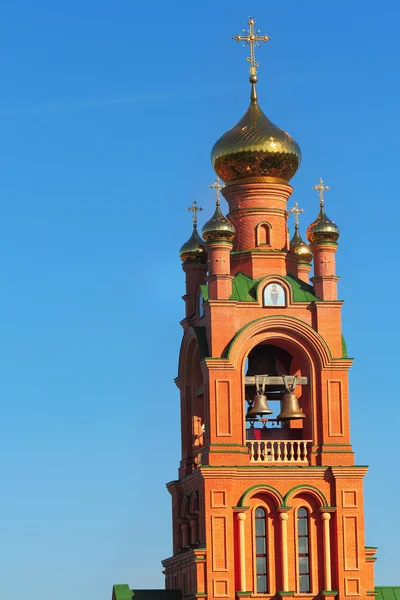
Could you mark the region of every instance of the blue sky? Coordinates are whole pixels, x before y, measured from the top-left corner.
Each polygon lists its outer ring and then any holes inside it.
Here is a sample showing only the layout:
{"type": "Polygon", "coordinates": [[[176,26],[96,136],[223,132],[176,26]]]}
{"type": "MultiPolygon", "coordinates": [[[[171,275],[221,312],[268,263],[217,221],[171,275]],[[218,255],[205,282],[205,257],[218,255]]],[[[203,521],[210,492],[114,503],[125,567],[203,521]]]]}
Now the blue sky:
{"type": "Polygon", "coordinates": [[[181,335],[184,283],[178,252],[192,229],[186,207],[195,199],[205,208],[200,223],[210,216],[214,198],[208,187],[214,176],[208,155],[215,140],[242,117],[248,103],[246,51],[231,40],[253,13],[259,28],[273,38],[259,53],[259,102],[272,121],[292,134],[302,149],[303,163],[293,182],[293,197],[305,210],[301,222],[302,233],[318,212],[318,196],[311,189],[321,176],[331,188],[326,199],[326,212],[342,228],[337,263],[340,297],[344,299],[343,324],[350,355],[356,358],[350,374],[352,434],[358,464],[371,465],[365,482],[366,544],[379,546],[376,579],[377,584],[400,584],[398,565],[399,520],[394,511],[399,493],[397,371],[399,330],[398,225],[399,96],[398,39],[399,4],[394,1],[278,2],[154,2],[73,0],[62,2],[16,0],[3,2],[0,11],[1,136],[0,303],[2,314],[0,344],[1,375],[0,460],[1,501],[0,598],[9,598],[22,588],[31,600],[109,600],[113,583],[129,583],[136,587],[162,587],[160,560],[171,554],[170,500],[164,483],[176,477],[179,453],[178,391],[173,384],[181,335]]]}

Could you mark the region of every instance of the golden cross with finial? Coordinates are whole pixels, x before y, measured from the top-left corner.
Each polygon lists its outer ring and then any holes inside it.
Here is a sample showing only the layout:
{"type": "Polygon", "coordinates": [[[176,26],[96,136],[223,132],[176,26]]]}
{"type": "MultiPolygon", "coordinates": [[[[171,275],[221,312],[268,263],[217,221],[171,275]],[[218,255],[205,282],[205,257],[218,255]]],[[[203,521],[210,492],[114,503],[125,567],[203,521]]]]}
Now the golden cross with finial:
{"type": "Polygon", "coordinates": [[[299,214],[303,213],[304,211],[304,209],[300,209],[297,200],[289,211],[289,213],[292,213],[294,217],[294,220],[296,229],[298,229],[299,225],[299,214]]]}
{"type": "Polygon", "coordinates": [[[247,57],[247,60],[250,64],[250,74],[255,76],[257,72],[257,68],[259,65],[255,59],[255,46],[261,47],[259,42],[266,42],[272,39],[267,35],[260,35],[260,30],[255,31],[254,28],[255,21],[253,17],[249,17],[248,26],[249,24],[249,31],[243,30],[244,35],[237,35],[232,38],[238,42],[244,42],[243,46],[250,45],[250,57],[247,57]]]}
{"type": "Polygon", "coordinates": [[[313,190],[317,191],[319,194],[320,202],[320,206],[323,207],[324,205],[324,191],[328,191],[329,190],[329,186],[324,186],[322,178],[320,178],[318,184],[319,185],[313,186],[313,190]]]}
{"type": "Polygon", "coordinates": [[[193,226],[196,227],[197,225],[198,218],[196,214],[204,209],[198,205],[196,201],[193,201],[192,205],[191,206],[187,208],[187,210],[193,212],[193,226]]]}
{"type": "Polygon", "coordinates": [[[221,205],[220,204],[220,194],[221,190],[225,187],[225,185],[221,183],[220,179],[217,177],[216,179],[209,187],[215,190],[216,202],[217,206],[221,205]]]}

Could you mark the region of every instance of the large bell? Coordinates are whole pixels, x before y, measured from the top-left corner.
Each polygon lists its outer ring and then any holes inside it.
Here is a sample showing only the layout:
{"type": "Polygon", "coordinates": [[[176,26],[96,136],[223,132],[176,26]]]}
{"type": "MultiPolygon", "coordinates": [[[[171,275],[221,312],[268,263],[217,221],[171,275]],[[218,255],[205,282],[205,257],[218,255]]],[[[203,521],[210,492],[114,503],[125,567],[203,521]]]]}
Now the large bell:
{"type": "Polygon", "coordinates": [[[289,392],[282,395],[281,404],[281,411],[277,418],[278,421],[286,420],[299,419],[304,419],[305,417],[304,413],[300,409],[298,398],[293,392],[289,392]]]}
{"type": "Polygon", "coordinates": [[[246,418],[249,419],[253,419],[259,416],[263,416],[273,414],[273,411],[269,408],[267,400],[267,396],[264,394],[255,394],[253,404],[247,413],[246,418]]]}

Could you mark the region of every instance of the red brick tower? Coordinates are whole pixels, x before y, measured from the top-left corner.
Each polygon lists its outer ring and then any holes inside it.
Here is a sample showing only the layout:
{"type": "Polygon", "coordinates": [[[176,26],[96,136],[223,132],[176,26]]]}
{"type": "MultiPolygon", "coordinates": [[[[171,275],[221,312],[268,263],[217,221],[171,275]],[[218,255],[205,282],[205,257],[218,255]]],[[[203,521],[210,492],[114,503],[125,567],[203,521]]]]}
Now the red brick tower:
{"type": "Polygon", "coordinates": [[[251,597],[269,599],[283,597],[356,600],[374,596],[373,567],[375,548],[364,547],[363,481],[367,468],[356,465],[350,441],[348,393],[348,372],[352,361],[347,356],[341,328],[341,301],[337,300],[335,261],[339,229],[324,213],[324,186],[322,181],[316,186],[322,205],[317,219],[306,231],[314,258],[313,287],[307,282],[312,258],[309,246],[300,238],[298,216],[301,211],[295,203],[295,234],[289,243],[287,202],[293,190],[288,183],[300,164],[300,148],[289,135],[272,124],[257,105],[254,43],[269,39],[254,32],[254,21],[250,18],[248,34],[235,38],[250,45],[251,104],[243,119],[217,142],[212,151],[213,167],[226,186],[221,190],[229,205],[228,219],[220,212],[218,179],[214,186],[217,196],[217,210],[203,228],[203,243],[196,230],[180,251],[186,278],[186,316],[182,323],[184,332],[176,381],[181,397],[182,456],[177,480],[167,484],[172,497],[173,555],[164,561],[167,589],[180,589],[184,598],[230,599],[251,597]]]}

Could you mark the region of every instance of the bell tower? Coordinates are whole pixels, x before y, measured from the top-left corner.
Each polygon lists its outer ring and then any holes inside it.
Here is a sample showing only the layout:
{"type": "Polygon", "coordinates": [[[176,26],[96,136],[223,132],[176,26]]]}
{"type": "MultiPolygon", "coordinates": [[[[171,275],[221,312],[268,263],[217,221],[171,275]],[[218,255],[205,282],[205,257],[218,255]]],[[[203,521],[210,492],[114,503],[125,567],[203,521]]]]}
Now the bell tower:
{"type": "Polygon", "coordinates": [[[202,228],[202,238],[197,231],[197,203],[190,207],[194,214],[193,233],[179,252],[186,277],[185,312],[177,382],[180,393],[181,421],[181,457],[177,479],[166,484],[172,498],[173,556],[163,561],[167,589],[179,589],[184,598],[231,599],[235,598],[357,600],[375,596],[373,569],[375,549],[364,545],[363,479],[367,469],[356,464],[350,438],[348,372],[352,362],[347,355],[341,324],[342,301],[338,300],[335,255],[338,248],[339,229],[325,214],[325,193],[328,189],[321,179],[314,189],[319,193],[320,213],[307,230],[308,245],[300,236],[300,209],[297,202],[288,206],[293,189],[289,183],[299,166],[302,154],[295,140],[269,120],[258,105],[255,47],[270,39],[254,29],[254,20],[250,18],[248,31],[233,38],[250,48],[250,106],[240,122],[218,140],[212,151],[212,162],[218,178],[212,185],[216,201],[215,212],[202,228]],[[288,216],[294,215],[294,236],[289,239],[288,216]],[[221,208],[221,192],[228,204],[227,217],[221,208]],[[315,275],[308,280],[312,261],[315,275]]]}

